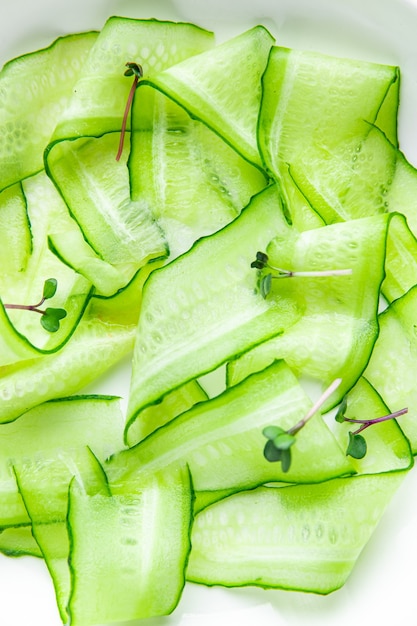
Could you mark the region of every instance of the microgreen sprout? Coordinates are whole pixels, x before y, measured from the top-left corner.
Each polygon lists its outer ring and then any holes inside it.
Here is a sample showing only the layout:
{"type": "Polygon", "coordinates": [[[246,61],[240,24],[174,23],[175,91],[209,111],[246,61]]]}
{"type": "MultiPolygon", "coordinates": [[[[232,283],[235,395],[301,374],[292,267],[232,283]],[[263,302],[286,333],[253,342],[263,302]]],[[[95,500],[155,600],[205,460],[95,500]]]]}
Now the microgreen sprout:
{"type": "Polygon", "coordinates": [[[33,305],[13,304],[4,304],[4,309],[15,309],[32,311],[40,314],[41,316],[40,321],[43,328],[49,332],[56,332],[59,328],[60,324],[60,320],[66,317],[67,313],[65,309],[59,308],[48,307],[44,309],[40,308],[46,300],[50,299],[55,295],[57,288],[57,281],[54,277],[49,279],[45,280],[44,284],[42,297],[40,301],[33,305]]]}
{"type": "Polygon", "coordinates": [[[269,263],[268,255],[264,252],[258,251],[256,254],[256,259],[251,263],[251,267],[260,270],[268,269],[272,270],[263,276],[260,281],[260,292],[265,299],[271,290],[272,283],[272,279],[277,279],[299,277],[318,277],[341,276],[352,274],[352,269],[317,270],[309,271],[295,271],[276,267],[270,264],[269,263]]]}
{"type": "Polygon", "coordinates": [[[126,130],[128,116],[131,108],[134,95],[137,86],[139,81],[143,76],[143,71],[142,66],[134,62],[127,62],[126,65],[127,68],[124,73],[124,76],[134,76],[133,83],[129,92],[128,98],[127,100],[123,117],[118,151],[116,156],[116,160],[119,161],[121,157],[123,151],[124,141],[126,130]]]}
{"type": "Polygon", "coordinates": [[[271,462],[281,462],[283,472],[287,472],[290,468],[291,462],[291,448],[296,440],[296,435],[316,413],[325,402],[338,387],[342,380],[339,378],[334,380],[315,403],[304,417],[292,427],[286,430],[278,426],[272,425],[265,427],[262,432],[267,439],[264,449],[264,457],[271,462]]]}
{"type": "Polygon", "coordinates": [[[356,459],[363,459],[367,452],[367,444],[365,438],[360,433],[373,424],[384,422],[401,416],[407,413],[408,409],[404,408],[392,413],[376,418],[365,420],[346,417],[345,413],[347,408],[346,396],[342,401],[335,416],[336,421],[340,423],[348,422],[359,425],[357,429],[349,432],[349,438],[346,455],[356,459]]]}

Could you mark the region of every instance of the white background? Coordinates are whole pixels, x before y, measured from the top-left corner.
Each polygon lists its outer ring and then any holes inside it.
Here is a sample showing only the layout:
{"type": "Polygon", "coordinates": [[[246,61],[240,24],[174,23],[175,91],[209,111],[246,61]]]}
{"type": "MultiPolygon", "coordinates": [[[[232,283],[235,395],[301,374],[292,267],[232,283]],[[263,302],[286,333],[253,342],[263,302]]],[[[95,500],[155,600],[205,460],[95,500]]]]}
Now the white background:
{"type": "MultiPolygon", "coordinates": [[[[0,65],[15,56],[47,45],[59,35],[82,30],[99,29],[110,15],[189,20],[216,31],[219,42],[259,22],[268,27],[280,45],[310,49],[399,65],[402,72],[400,131],[400,145],[412,163],[417,163],[417,2],[402,0],[159,0],[144,1],[134,0],[0,0],[0,65]]],[[[252,588],[231,590],[205,588],[187,584],[181,603],[172,616],[141,621],[140,626],[200,626],[229,624],[273,626],[360,626],[391,623],[397,626],[417,624],[414,565],[417,561],[417,471],[412,471],[396,494],[376,532],[365,549],[351,577],[343,589],[326,597],[279,591],[264,591],[252,588]]],[[[56,608],[52,585],[43,563],[31,558],[10,559],[0,555],[0,623],[5,626],[57,626],[61,624],[56,608]]],[[[129,369],[126,361],[115,375],[101,380],[93,389],[106,393],[127,393],[129,369]]]]}

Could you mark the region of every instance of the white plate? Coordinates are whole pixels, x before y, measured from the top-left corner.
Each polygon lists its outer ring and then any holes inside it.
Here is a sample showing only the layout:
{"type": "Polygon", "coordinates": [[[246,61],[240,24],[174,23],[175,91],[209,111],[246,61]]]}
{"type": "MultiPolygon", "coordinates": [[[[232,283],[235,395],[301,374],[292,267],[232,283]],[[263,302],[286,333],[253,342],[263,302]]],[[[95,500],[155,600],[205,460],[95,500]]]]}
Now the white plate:
{"type": "MultiPolygon", "coordinates": [[[[400,121],[400,145],[412,163],[417,164],[417,0],[70,0],[1,0],[0,41],[0,65],[10,58],[46,45],[59,35],[81,30],[100,29],[108,16],[152,17],[192,21],[217,32],[219,42],[259,22],[267,26],[280,44],[399,65],[402,73],[402,87],[400,121]]],[[[137,622],[137,626],[204,626],[215,623],[219,626],[234,624],[272,626],[363,626],[371,624],[417,624],[413,565],[417,559],[417,472],[410,473],[388,508],[379,527],[364,551],[351,577],[343,589],[324,597],[307,594],[249,588],[232,590],[187,585],[179,606],[172,616],[137,622]]],[[[52,585],[43,563],[31,558],[10,559],[0,555],[0,623],[6,626],[60,626],[52,585]]],[[[127,394],[128,369],[125,363],[114,377],[100,381],[95,387],[98,392],[127,394]]]]}

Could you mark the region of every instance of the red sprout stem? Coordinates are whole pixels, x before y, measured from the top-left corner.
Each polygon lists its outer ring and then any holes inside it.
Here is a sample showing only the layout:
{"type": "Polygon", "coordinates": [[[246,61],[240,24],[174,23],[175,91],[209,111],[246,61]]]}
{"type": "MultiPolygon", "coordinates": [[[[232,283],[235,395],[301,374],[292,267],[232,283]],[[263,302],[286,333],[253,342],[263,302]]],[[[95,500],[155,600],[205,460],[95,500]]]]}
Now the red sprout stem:
{"type": "Polygon", "coordinates": [[[369,420],[352,419],[344,417],[344,420],[351,423],[360,424],[360,428],[356,430],[354,434],[358,434],[370,426],[374,424],[379,423],[400,417],[408,412],[408,408],[405,408],[381,417],[369,420]]]}
{"type": "Polygon", "coordinates": [[[127,121],[132,104],[133,99],[136,88],[139,80],[139,75],[135,74],[133,83],[130,90],[124,113],[122,124],[118,151],[116,156],[116,160],[119,161],[121,157],[123,151],[125,135],[126,131],[127,121]]]}
{"type": "Polygon", "coordinates": [[[44,311],[39,308],[45,301],[45,300],[44,296],[38,303],[32,305],[14,304],[3,304],[4,308],[6,309],[23,310],[27,310],[36,312],[44,315],[44,311]]]}

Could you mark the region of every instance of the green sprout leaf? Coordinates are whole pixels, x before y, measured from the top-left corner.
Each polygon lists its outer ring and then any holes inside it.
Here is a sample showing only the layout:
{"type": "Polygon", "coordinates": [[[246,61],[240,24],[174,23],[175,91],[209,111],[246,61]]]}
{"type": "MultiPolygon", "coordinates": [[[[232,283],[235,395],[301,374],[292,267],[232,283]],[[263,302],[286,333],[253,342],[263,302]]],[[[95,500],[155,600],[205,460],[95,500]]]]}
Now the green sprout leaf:
{"type": "Polygon", "coordinates": [[[260,290],[261,294],[264,299],[267,297],[271,290],[272,280],[272,275],[269,273],[264,276],[260,281],[260,290]]]}
{"type": "Polygon", "coordinates": [[[347,407],[347,397],[345,396],[339,406],[339,407],[335,416],[335,420],[340,423],[343,423],[345,420],[345,415],[347,407]]]}
{"type": "Polygon", "coordinates": [[[65,309],[59,308],[48,308],[44,309],[40,308],[45,300],[52,298],[55,294],[57,289],[57,281],[55,278],[51,278],[44,281],[44,283],[42,299],[35,304],[17,304],[11,303],[3,305],[5,309],[24,310],[34,312],[40,315],[40,321],[43,328],[49,332],[56,332],[59,328],[60,324],[60,320],[67,316],[65,309]]]}
{"type": "Polygon", "coordinates": [[[290,469],[291,461],[291,453],[290,449],[277,448],[272,440],[268,440],[264,448],[264,456],[268,462],[281,462],[282,470],[286,473],[290,469]]]}
{"type": "Polygon", "coordinates": [[[362,459],[366,454],[367,450],[367,446],[366,441],[362,435],[353,432],[349,432],[349,441],[346,453],[346,455],[350,456],[356,459],[362,459]]]}
{"type": "Polygon", "coordinates": [[[264,428],[262,432],[264,436],[268,439],[273,441],[275,438],[282,434],[284,434],[287,432],[282,428],[278,426],[272,425],[264,428]]]}
{"type": "Polygon", "coordinates": [[[268,440],[265,445],[264,450],[264,456],[268,462],[277,462],[282,460],[282,450],[277,448],[274,444],[272,440],[268,440]]]}
{"type": "Polygon", "coordinates": [[[296,439],[295,436],[287,432],[278,435],[274,438],[273,443],[275,447],[281,450],[287,450],[294,444],[296,439]]]}
{"type": "Polygon", "coordinates": [[[54,308],[48,307],[44,312],[41,317],[41,324],[46,331],[51,332],[58,332],[60,325],[60,320],[66,317],[67,313],[64,309],[60,308],[54,308]]]}
{"type": "Polygon", "coordinates": [[[57,281],[54,277],[49,279],[45,280],[43,291],[43,300],[49,299],[53,297],[55,295],[57,288],[57,281]]]}
{"type": "Polygon", "coordinates": [[[265,445],[264,450],[264,457],[270,462],[281,462],[282,469],[285,473],[289,470],[291,463],[291,455],[290,448],[296,441],[296,437],[278,426],[271,425],[263,429],[263,434],[268,440],[265,445]]]}
{"type": "Polygon", "coordinates": [[[127,67],[126,72],[125,70],[124,75],[128,77],[134,75],[139,79],[143,77],[143,69],[141,65],[137,63],[133,62],[127,62],[124,67],[127,67]]]}
{"type": "Polygon", "coordinates": [[[264,269],[268,264],[268,258],[267,254],[259,251],[256,254],[256,260],[251,263],[251,268],[262,269],[264,269]]]}
{"type": "Polygon", "coordinates": [[[281,465],[283,472],[285,473],[289,471],[291,463],[291,453],[290,449],[286,449],[288,450],[282,450],[281,465]]]}

